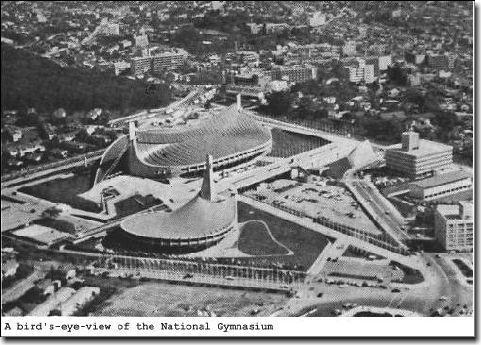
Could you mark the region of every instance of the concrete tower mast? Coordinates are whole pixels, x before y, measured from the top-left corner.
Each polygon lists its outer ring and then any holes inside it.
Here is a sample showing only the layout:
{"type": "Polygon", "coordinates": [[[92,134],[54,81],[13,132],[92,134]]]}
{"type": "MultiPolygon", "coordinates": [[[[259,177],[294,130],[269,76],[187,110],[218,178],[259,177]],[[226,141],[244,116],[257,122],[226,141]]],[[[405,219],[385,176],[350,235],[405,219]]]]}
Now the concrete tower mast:
{"type": "Polygon", "coordinates": [[[216,200],[216,195],[214,186],[213,165],[213,159],[212,155],[208,154],[206,156],[206,167],[204,175],[203,182],[200,193],[200,197],[204,199],[212,202],[216,200]]]}

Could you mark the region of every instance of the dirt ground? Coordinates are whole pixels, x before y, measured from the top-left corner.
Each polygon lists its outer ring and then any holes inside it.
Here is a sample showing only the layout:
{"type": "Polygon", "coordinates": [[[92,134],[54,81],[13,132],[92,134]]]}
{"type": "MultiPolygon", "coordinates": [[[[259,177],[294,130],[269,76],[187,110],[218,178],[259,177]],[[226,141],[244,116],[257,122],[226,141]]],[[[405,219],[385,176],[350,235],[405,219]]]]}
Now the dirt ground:
{"type": "Polygon", "coordinates": [[[281,294],[249,291],[207,287],[173,285],[157,282],[149,282],[139,286],[123,289],[118,293],[112,296],[93,314],[97,316],[163,316],[168,317],[197,316],[255,316],[266,316],[271,314],[287,301],[287,297],[281,294]]]}

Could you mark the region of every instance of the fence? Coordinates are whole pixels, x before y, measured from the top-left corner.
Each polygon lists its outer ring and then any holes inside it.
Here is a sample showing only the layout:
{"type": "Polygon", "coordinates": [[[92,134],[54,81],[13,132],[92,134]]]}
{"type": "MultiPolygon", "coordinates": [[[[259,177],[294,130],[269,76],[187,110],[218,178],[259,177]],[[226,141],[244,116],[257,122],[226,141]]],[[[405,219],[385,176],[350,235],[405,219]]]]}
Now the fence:
{"type": "Polygon", "coordinates": [[[316,119],[299,119],[282,116],[278,117],[262,114],[261,118],[262,117],[274,120],[288,124],[292,124],[322,131],[333,134],[344,136],[351,136],[356,135],[357,128],[353,125],[347,122],[343,122],[336,124],[328,122],[324,122],[320,120],[316,119]]]}
{"type": "Polygon", "coordinates": [[[400,247],[391,240],[387,234],[383,233],[383,235],[374,235],[366,232],[362,230],[358,229],[342,224],[335,222],[324,217],[317,217],[314,221],[344,234],[355,237],[359,239],[382,248],[389,250],[393,252],[403,254],[407,252],[404,249],[400,247]]]}
{"type": "Polygon", "coordinates": [[[247,286],[263,288],[291,288],[302,285],[305,281],[306,273],[301,271],[270,268],[264,268],[232,265],[212,263],[201,261],[178,260],[170,259],[146,258],[118,255],[106,255],[101,258],[99,263],[101,267],[109,269],[123,269],[131,271],[139,270],[154,272],[158,278],[179,280],[190,274],[189,279],[206,283],[239,286],[247,286]]]}
{"type": "MultiPolygon", "coordinates": [[[[361,240],[396,253],[405,254],[408,252],[403,248],[399,247],[397,244],[393,243],[389,236],[385,234],[378,236],[368,233],[365,231],[332,221],[324,217],[313,218],[309,216],[303,211],[291,208],[282,204],[274,203],[269,205],[277,208],[299,217],[309,218],[316,222],[332,229],[346,235],[352,236],[361,240]]],[[[253,197],[256,200],[262,202],[259,198],[253,197]]]]}

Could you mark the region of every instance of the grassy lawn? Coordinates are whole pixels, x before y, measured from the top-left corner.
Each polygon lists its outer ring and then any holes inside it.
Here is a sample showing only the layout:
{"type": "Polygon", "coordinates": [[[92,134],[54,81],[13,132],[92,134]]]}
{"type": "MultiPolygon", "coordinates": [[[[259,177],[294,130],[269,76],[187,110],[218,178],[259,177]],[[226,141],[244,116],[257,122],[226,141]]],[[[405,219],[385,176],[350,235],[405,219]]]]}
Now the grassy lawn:
{"type": "Polygon", "coordinates": [[[424,281],[424,277],[423,276],[419,270],[413,269],[400,263],[395,261],[391,261],[390,265],[396,266],[402,270],[404,274],[404,276],[402,280],[394,280],[392,281],[397,282],[405,284],[416,284],[420,283],[424,281]]]}
{"type": "Polygon", "coordinates": [[[274,241],[264,223],[257,221],[250,221],[243,225],[239,238],[238,245],[239,250],[250,255],[272,255],[279,254],[277,255],[288,254],[287,250],[274,241]]]}
{"type": "Polygon", "coordinates": [[[321,234],[303,227],[294,223],[281,219],[269,213],[256,209],[249,205],[240,202],[238,205],[238,215],[240,223],[249,220],[263,220],[268,226],[274,238],[292,251],[294,255],[282,255],[265,258],[237,258],[236,261],[243,261],[247,264],[254,262],[276,263],[291,268],[295,268],[305,270],[309,268],[319,255],[328,243],[329,238],[321,234]]]}

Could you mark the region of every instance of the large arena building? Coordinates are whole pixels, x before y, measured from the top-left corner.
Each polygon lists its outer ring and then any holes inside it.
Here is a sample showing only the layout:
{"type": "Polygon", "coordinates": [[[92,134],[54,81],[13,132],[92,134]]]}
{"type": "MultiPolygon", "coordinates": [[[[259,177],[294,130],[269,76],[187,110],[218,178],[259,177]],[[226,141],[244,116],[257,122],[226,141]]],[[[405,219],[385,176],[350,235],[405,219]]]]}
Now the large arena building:
{"type": "Polygon", "coordinates": [[[237,228],[237,206],[236,193],[232,192],[225,196],[216,194],[213,178],[213,159],[209,154],[205,163],[207,167],[204,174],[204,180],[200,192],[191,200],[179,208],[169,213],[163,211],[137,214],[126,219],[119,225],[128,241],[139,245],[144,248],[150,248],[157,251],[175,253],[195,252],[214,245],[224,238],[226,234],[237,228]]]}
{"type": "Polygon", "coordinates": [[[145,130],[137,130],[133,122],[130,123],[129,134],[120,137],[106,150],[102,157],[95,178],[95,183],[102,181],[121,163],[127,173],[135,176],[151,178],[167,178],[173,176],[188,175],[204,171],[206,167],[204,159],[207,153],[213,155],[213,169],[217,170],[254,159],[271,151],[272,147],[272,136],[269,128],[259,123],[242,109],[239,102],[222,112],[214,114],[208,119],[191,126],[171,128],[160,128],[145,130]]]}

